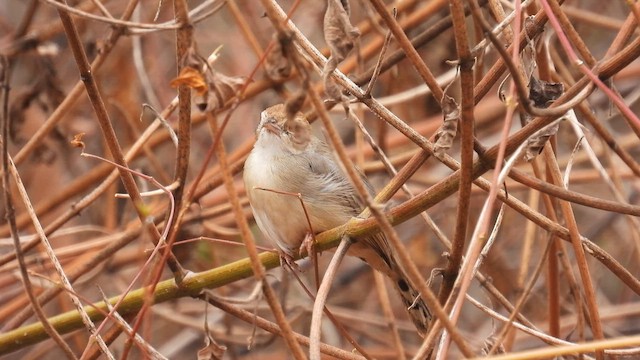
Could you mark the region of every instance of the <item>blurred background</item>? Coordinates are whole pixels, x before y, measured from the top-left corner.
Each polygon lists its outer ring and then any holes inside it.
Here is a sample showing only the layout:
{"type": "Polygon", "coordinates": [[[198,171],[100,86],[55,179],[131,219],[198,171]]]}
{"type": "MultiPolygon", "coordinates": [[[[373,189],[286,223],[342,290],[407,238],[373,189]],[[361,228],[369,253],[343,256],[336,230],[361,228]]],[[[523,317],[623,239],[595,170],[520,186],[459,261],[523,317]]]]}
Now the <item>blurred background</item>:
{"type": "MultiPolygon", "coordinates": [[[[5,60],[2,68],[7,92],[7,147],[39,221],[78,297],[85,305],[152,283],[153,270],[163,266],[155,256],[152,265],[144,265],[154,247],[130,200],[113,196],[126,191],[108,162],[81,156],[80,140],[86,153],[112,159],[58,13],[74,9],[73,19],[110,121],[130,168],[168,186],[175,180],[176,148],[166,127],[156,123],[158,113],[176,130],[178,123],[176,80],[182,52],[177,49],[174,2],[109,0],[66,1],[67,9],[54,7],[55,1],[6,1],[0,2],[0,54],[5,60]],[[137,6],[127,24],[117,22],[135,2],[137,6]]],[[[248,257],[216,157],[209,154],[217,135],[225,146],[237,194],[261,251],[273,248],[253,222],[241,178],[242,162],[251,147],[261,110],[287,100],[301,88],[297,73],[276,80],[265,75],[263,53],[272,47],[275,29],[260,2],[247,0],[176,2],[188,6],[193,29],[192,47],[204,60],[217,51],[211,70],[230,79],[217,108],[204,113],[193,103],[186,190],[203,174],[191,199],[182,197],[189,207],[177,229],[173,251],[183,267],[197,273],[248,257]],[[225,129],[220,135],[212,130],[212,122],[225,129]]],[[[639,168],[638,124],[623,115],[604,92],[597,90],[573,109],[584,138],[599,162],[593,162],[584,146],[575,146],[582,135],[565,119],[551,140],[561,172],[568,171],[569,191],[625,205],[603,210],[586,200],[572,207],[580,235],[598,245],[614,261],[601,261],[586,253],[604,335],[609,338],[638,333],[640,232],[638,212],[639,168]]],[[[537,225],[507,205],[493,244],[480,269],[484,280],[472,282],[468,295],[507,318],[510,313],[496,294],[514,305],[525,294],[519,313],[538,330],[571,342],[591,339],[585,295],[572,246],[547,227],[537,225]],[[545,254],[549,241],[563,242],[545,254]]],[[[167,359],[191,359],[204,347],[207,335],[219,345],[225,359],[279,359],[291,357],[283,339],[196,298],[183,295],[152,306],[143,316],[125,315],[132,324],[141,318],[140,336],[167,359]]],[[[387,297],[375,283],[372,270],[357,259],[348,258],[341,266],[327,305],[344,328],[371,356],[380,359],[411,358],[423,344],[394,293],[387,297]],[[396,327],[402,346],[389,334],[396,327]],[[393,317],[382,309],[388,301],[393,317]]],[[[397,20],[417,49],[421,59],[448,94],[461,104],[456,45],[448,1],[385,1],[388,9],[397,8],[397,20]]],[[[444,121],[439,99],[433,97],[396,40],[393,36],[383,58],[400,57],[383,69],[370,94],[422,136],[431,138],[444,121]]],[[[623,2],[566,1],[560,8],[597,64],[605,62],[638,39],[633,7],[623,2]],[[615,53],[606,53],[618,37],[625,39],[615,53]]],[[[450,254],[445,242],[454,238],[460,201],[455,191],[425,209],[433,225],[419,215],[395,227],[421,273],[437,295],[441,282],[438,269],[446,267],[450,254]]],[[[503,68],[492,82],[489,75],[501,57],[489,42],[473,50],[475,85],[486,81],[486,91],[475,90],[474,125],[476,139],[487,148],[499,144],[507,112],[510,78],[503,68]]],[[[13,179],[10,188],[19,240],[30,249],[23,254],[34,292],[48,317],[74,310],[67,292],[52,294],[61,282],[42,246],[37,245],[36,229],[13,179]]],[[[0,210],[0,324],[3,334],[38,321],[24,287],[4,205],[0,210]]],[[[365,90],[388,28],[368,0],[351,1],[351,22],[362,32],[355,49],[339,68],[365,90]]],[[[525,74],[570,87],[583,75],[563,50],[554,31],[547,25],[529,40],[518,60],[525,74]]],[[[278,295],[293,330],[308,337],[312,301],[299,283],[315,288],[313,267],[308,260],[300,260],[301,274],[275,267],[266,278],[278,295]]],[[[337,105],[330,113],[351,156],[378,191],[393,177],[352,122],[337,105]]],[[[420,151],[419,147],[356,100],[350,107],[397,170],[420,151]]],[[[456,327],[478,356],[499,335],[504,323],[466,301],[456,327]]],[[[329,55],[323,36],[324,1],[277,1],[312,45],[329,55]]],[[[250,276],[211,291],[220,300],[274,322],[272,313],[250,276]]],[[[508,179],[500,189],[559,226],[568,227],[556,196],[547,198],[530,183],[508,179]]],[[[633,54],[619,62],[607,83],[634,113],[637,109],[639,65],[633,54]]],[[[24,347],[0,336],[0,346],[6,359],[55,359],[64,354],[51,339],[24,347]]],[[[421,194],[454,172],[432,155],[405,184],[412,193],[421,194]]],[[[111,320],[100,334],[115,334],[109,347],[115,357],[140,358],[151,355],[138,344],[130,345],[111,320]]],[[[546,346],[550,341],[512,328],[497,341],[507,352],[546,346]]],[[[86,328],[62,336],[76,356],[101,357],[86,328]]],[[[144,197],[148,214],[162,232],[170,203],[166,194],[144,197]]],[[[474,185],[470,194],[466,238],[468,243],[488,193],[474,185]]],[[[322,341],[351,353],[353,347],[328,319],[322,326],[322,341]]],[[[516,167],[527,176],[548,183],[548,159],[540,157],[536,174],[530,162],[518,161],[516,167]]],[[[495,8],[511,14],[513,2],[479,2],[491,27],[498,23],[495,8]]],[[[469,16],[467,20],[468,44],[472,48],[485,39],[483,28],[469,16]]],[[[541,6],[536,0],[523,5],[525,26],[532,26],[541,6]]],[[[512,134],[533,118],[517,109],[508,131],[512,134]]],[[[322,90],[322,76],[309,64],[311,86],[322,90]]],[[[140,192],[158,189],[151,181],[135,176],[140,192]]],[[[385,206],[385,211],[409,199],[401,190],[385,206]]],[[[447,153],[459,161],[461,148],[457,138],[447,153]]],[[[332,252],[319,256],[320,275],[324,272],[332,252]]],[[[498,32],[498,39],[508,45],[514,33],[498,32]]],[[[307,103],[302,109],[315,121],[314,109],[307,103]]],[[[320,122],[313,125],[318,137],[324,136],[320,122]]],[[[448,358],[462,356],[453,344],[448,358]]],[[[160,280],[173,278],[166,266],[160,280]]],[[[496,205],[490,223],[498,221],[496,205]]]]}

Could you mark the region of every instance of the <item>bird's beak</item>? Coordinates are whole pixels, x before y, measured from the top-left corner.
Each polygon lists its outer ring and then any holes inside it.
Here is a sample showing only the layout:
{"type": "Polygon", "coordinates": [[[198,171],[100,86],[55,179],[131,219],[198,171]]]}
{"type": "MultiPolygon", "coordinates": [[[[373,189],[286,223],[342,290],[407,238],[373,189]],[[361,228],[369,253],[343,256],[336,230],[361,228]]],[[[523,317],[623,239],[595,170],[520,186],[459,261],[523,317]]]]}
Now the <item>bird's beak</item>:
{"type": "Polygon", "coordinates": [[[263,125],[263,128],[267,131],[273,133],[273,134],[278,135],[280,134],[280,130],[279,126],[273,123],[267,123],[263,125]]]}

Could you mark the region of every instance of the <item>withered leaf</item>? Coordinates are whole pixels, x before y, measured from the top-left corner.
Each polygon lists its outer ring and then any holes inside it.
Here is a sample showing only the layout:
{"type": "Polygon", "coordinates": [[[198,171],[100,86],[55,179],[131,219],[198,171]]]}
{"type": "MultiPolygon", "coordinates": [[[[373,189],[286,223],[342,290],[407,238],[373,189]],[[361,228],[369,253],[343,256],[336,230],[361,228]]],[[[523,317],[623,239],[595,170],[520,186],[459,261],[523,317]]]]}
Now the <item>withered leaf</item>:
{"type": "Polygon", "coordinates": [[[344,3],[337,0],[329,0],[327,9],[325,13],[323,26],[325,40],[331,51],[331,57],[335,58],[338,63],[342,61],[349,53],[353,48],[355,44],[355,40],[359,37],[360,33],[358,29],[351,24],[349,17],[349,3],[345,0],[344,3]]]}
{"type": "Polygon", "coordinates": [[[271,79],[275,81],[280,81],[286,79],[291,75],[292,67],[286,55],[285,50],[284,41],[291,41],[289,38],[279,35],[281,33],[274,33],[273,37],[274,39],[274,45],[271,50],[267,55],[265,59],[265,74],[271,79]]]}
{"type": "Polygon", "coordinates": [[[342,94],[341,89],[331,81],[331,73],[336,69],[338,65],[349,53],[355,45],[356,40],[360,34],[359,30],[351,24],[349,17],[349,4],[348,0],[329,0],[327,9],[325,13],[323,28],[325,40],[331,51],[331,55],[323,70],[323,79],[327,95],[331,98],[344,103],[346,99],[342,94]]]}
{"type": "Polygon", "coordinates": [[[23,92],[18,92],[11,103],[9,113],[12,120],[9,124],[9,129],[8,136],[15,144],[23,144],[27,140],[20,134],[23,127],[26,123],[26,117],[25,113],[34,102],[38,102],[38,96],[40,95],[40,91],[39,87],[35,86],[23,92]]]}
{"type": "MultiPolygon", "coordinates": [[[[560,97],[564,91],[564,87],[562,83],[554,83],[541,80],[532,75],[530,78],[529,87],[529,99],[533,102],[536,107],[542,108],[546,108],[550,106],[552,102],[560,97]]],[[[559,124],[557,123],[554,125],[546,128],[530,137],[527,141],[524,158],[526,161],[530,161],[540,154],[550,137],[556,134],[559,128],[559,124]]]]}
{"type": "Polygon", "coordinates": [[[232,98],[245,82],[244,77],[236,77],[228,76],[222,73],[210,69],[205,74],[206,78],[207,90],[202,94],[198,94],[195,98],[196,105],[200,111],[212,111],[221,108],[228,100],[232,98]]]}
{"type": "Polygon", "coordinates": [[[564,91],[564,87],[562,83],[557,83],[549,82],[537,79],[533,74],[530,78],[529,87],[529,99],[532,100],[535,106],[541,108],[547,108],[552,102],[560,97],[564,91]]]}
{"type": "Polygon", "coordinates": [[[531,161],[538,155],[542,152],[544,146],[551,136],[555,135],[559,128],[559,123],[556,123],[552,126],[550,126],[530,137],[527,141],[524,158],[527,161],[531,161]]]}
{"type": "Polygon", "coordinates": [[[180,59],[181,69],[178,76],[170,81],[170,86],[176,88],[182,85],[187,86],[192,89],[198,94],[204,94],[207,90],[207,85],[202,73],[207,64],[205,60],[198,54],[194,44],[192,44],[180,59]]]}
{"type": "Polygon", "coordinates": [[[80,132],[80,133],[75,134],[73,138],[70,142],[70,143],[73,147],[80,148],[83,150],[85,149],[85,143],[83,142],[83,138],[85,134],[84,132],[80,132]]]}
{"type": "Polygon", "coordinates": [[[184,67],[180,72],[180,74],[175,78],[170,81],[170,86],[176,88],[183,85],[187,86],[195,91],[197,95],[202,95],[206,93],[208,89],[206,82],[201,72],[195,68],[189,67],[184,67]]]}
{"type": "Polygon", "coordinates": [[[205,347],[199,350],[197,354],[197,360],[222,360],[227,348],[225,346],[217,344],[210,336],[205,336],[205,347]]]}
{"type": "Polygon", "coordinates": [[[460,117],[460,111],[459,106],[451,96],[445,94],[442,104],[442,109],[444,116],[443,123],[436,136],[437,139],[434,145],[434,154],[437,158],[442,159],[446,151],[450,149],[453,143],[453,141],[457,133],[458,122],[460,117]]]}
{"type": "Polygon", "coordinates": [[[171,87],[177,87],[183,85],[193,89],[195,93],[194,101],[199,110],[203,111],[213,111],[223,106],[228,100],[234,96],[237,91],[244,83],[244,78],[238,77],[232,77],[213,70],[204,58],[197,54],[194,46],[191,46],[181,60],[183,66],[179,75],[170,82],[171,87]]]}
{"type": "Polygon", "coordinates": [[[47,99],[51,108],[57,108],[65,98],[65,94],[61,87],[62,82],[59,77],[51,59],[45,57],[41,62],[41,68],[43,72],[43,76],[39,82],[43,89],[43,93],[46,94],[47,99]]]}

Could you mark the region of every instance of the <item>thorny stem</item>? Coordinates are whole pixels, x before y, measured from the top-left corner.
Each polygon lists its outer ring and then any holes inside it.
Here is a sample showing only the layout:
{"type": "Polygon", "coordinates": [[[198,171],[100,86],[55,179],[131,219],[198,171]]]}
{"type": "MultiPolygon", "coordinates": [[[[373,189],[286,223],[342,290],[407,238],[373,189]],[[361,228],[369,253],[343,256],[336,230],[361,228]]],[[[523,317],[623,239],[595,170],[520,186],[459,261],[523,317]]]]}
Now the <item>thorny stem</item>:
{"type": "MultiPolygon", "coordinates": [[[[174,174],[174,180],[179,185],[173,192],[173,199],[175,203],[170,210],[169,219],[177,219],[181,208],[183,195],[188,171],[191,137],[191,89],[182,83],[178,88],[178,144],[174,174]]],[[[188,7],[185,0],[177,0],[173,1],[175,18],[179,27],[176,31],[176,53],[177,73],[179,74],[183,67],[187,54],[192,45],[193,28],[188,13],[188,7]]],[[[177,283],[181,282],[186,274],[172,252],[172,247],[176,240],[177,234],[181,225],[178,220],[167,224],[170,230],[167,236],[163,238],[167,246],[163,250],[160,264],[152,271],[151,284],[156,284],[161,280],[163,264],[166,262],[172,270],[177,283]]],[[[136,333],[143,320],[147,309],[150,303],[153,285],[149,291],[149,300],[137,318],[133,327],[136,333]]],[[[130,337],[123,356],[125,359],[132,343],[132,337],[130,337]]]]}

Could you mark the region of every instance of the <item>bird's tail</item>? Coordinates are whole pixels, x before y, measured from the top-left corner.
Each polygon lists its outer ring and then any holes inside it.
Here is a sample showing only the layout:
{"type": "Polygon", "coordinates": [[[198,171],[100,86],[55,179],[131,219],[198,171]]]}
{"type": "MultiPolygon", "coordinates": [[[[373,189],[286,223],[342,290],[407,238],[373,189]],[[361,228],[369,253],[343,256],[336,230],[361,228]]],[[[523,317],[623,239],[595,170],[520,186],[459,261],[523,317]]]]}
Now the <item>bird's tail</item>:
{"type": "Polygon", "coordinates": [[[405,307],[419,334],[424,336],[428,331],[432,317],[432,315],[426,304],[412,283],[410,282],[405,270],[400,264],[395,253],[388,244],[385,237],[381,234],[377,234],[373,236],[363,239],[354,243],[350,248],[351,254],[360,258],[367,263],[373,268],[381,272],[391,279],[396,290],[399,294],[405,307]]]}
{"type": "Polygon", "coordinates": [[[429,328],[432,319],[432,315],[426,304],[420,295],[420,294],[411,283],[405,273],[404,269],[396,265],[388,274],[393,283],[394,287],[399,294],[406,309],[418,332],[421,336],[425,336],[429,328]]]}

